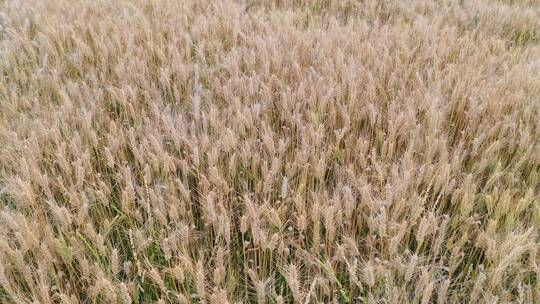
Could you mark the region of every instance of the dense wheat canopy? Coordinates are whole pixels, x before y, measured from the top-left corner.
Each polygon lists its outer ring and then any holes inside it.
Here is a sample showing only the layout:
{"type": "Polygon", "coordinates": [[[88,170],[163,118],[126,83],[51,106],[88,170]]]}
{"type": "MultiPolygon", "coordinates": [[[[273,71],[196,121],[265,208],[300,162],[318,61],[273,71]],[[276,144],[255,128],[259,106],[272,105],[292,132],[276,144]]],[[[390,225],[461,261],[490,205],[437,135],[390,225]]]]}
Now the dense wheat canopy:
{"type": "Polygon", "coordinates": [[[359,0],[187,1],[118,0],[0,0],[0,303],[439,303],[540,303],[540,2],[533,0],[359,0]]]}

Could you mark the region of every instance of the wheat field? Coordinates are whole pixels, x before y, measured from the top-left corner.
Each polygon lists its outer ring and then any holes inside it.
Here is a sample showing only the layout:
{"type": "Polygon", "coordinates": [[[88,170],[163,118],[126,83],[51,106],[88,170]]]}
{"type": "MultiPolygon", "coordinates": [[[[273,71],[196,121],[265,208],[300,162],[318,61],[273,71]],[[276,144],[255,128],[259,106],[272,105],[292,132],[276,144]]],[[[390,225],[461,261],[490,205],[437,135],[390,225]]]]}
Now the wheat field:
{"type": "Polygon", "coordinates": [[[0,303],[304,303],[540,303],[540,1],[531,0],[348,0],[336,1],[314,0],[264,1],[160,0],[0,0],[0,303]]]}

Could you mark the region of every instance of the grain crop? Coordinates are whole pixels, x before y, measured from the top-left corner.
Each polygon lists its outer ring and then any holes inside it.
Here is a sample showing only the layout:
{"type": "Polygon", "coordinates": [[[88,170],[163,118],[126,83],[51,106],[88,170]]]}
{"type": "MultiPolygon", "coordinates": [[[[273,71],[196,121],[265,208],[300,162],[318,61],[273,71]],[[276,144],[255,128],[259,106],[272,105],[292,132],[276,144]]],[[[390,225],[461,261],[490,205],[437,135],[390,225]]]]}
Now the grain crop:
{"type": "Polygon", "coordinates": [[[269,303],[540,303],[540,2],[533,0],[220,0],[0,0],[0,303],[269,303]]]}

